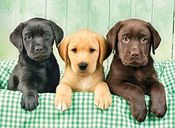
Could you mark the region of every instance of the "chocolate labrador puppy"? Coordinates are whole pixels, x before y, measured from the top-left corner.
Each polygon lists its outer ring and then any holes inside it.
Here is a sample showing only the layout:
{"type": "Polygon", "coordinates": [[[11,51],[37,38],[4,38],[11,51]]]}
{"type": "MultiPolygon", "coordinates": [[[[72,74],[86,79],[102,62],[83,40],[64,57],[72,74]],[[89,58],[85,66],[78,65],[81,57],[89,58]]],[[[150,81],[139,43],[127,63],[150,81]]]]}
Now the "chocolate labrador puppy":
{"type": "Polygon", "coordinates": [[[62,40],[63,36],[63,30],[57,25],[52,21],[44,19],[38,18],[33,18],[23,23],[19,24],[15,30],[11,33],[10,38],[11,43],[19,50],[19,58],[18,62],[13,71],[10,77],[8,84],[8,89],[13,90],[18,90],[22,92],[23,93],[21,101],[21,107],[25,109],[30,111],[35,109],[37,107],[38,103],[38,97],[37,93],[40,92],[55,92],[56,88],[56,87],[59,83],[60,74],[59,67],[56,60],[55,56],[53,54],[52,46],[55,39],[56,46],[58,46],[58,43],[62,40]]]}
{"type": "Polygon", "coordinates": [[[150,54],[151,48],[154,55],[155,53],[155,49],[159,46],[161,39],[158,33],[151,24],[142,20],[136,19],[129,19],[122,21],[118,22],[115,26],[111,28],[107,35],[107,39],[109,46],[115,51],[114,55],[113,60],[111,64],[110,70],[107,76],[107,82],[112,93],[121,96],[130,102],[132,114],[136,120],[140,122],[145,120],[147,112],[144,94],[147,94],[151,96],[151,111],[158,117],[162,117],[165,115],[167,107],[166,104],[166,98],[164,86],[160,83],[157,77],[156,72],[153,65],[153,60],[150,54]]]}

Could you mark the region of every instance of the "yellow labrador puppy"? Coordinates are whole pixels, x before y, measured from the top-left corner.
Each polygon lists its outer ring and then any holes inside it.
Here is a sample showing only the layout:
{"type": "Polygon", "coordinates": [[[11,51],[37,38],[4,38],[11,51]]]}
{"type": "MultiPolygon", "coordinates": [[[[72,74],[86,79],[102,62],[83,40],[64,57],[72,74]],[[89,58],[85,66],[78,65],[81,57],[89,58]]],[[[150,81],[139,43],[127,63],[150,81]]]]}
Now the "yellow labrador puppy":
{"type": "Polygon", "coordinates": [[[111,107],[112,100],[110,92],[108,86],[104,81],[103,62],[109,55],[111,51],[108,50],[105,38],[97,33],[89,30],[83,29],[68,36],[63,39],[59,46],[59,53],[61,57],[64,61],[66,65],[65,72],[63,77],[56,89],[55,105],[57,106],[59,110],[63,111],[69,108],[70,108],[71,104],[72,94],[73,91],[83,91],[94,92],[95,95],[94,100],[95,105],[101,109],[107,109],[110,105],[111,107]]]}

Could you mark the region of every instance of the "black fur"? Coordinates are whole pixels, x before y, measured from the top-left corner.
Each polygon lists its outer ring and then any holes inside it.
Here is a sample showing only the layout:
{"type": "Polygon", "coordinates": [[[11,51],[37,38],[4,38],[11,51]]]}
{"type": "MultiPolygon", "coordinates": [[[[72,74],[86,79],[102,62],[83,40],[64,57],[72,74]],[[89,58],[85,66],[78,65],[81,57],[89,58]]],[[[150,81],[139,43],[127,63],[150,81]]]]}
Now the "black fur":
{"type": "Polygon", "coordinates": [[[54,57],[52,48],[54,40],[57,46],[60,41],[61,41],[63,37],[63,33],[62,29],[53,22],[45,19],[38,18],[34,18],[21,24],[17,26],[17,28],[11,33],[10,37],[10,41],[15,45],[13,46],[17,47],[20,53],[18,62],[13,71],[10,77],[8,84],[8,89],[11,90],[18,90],[22,92],[23,93],[21,101],[21,107],[25,109],[30,111],[35,109],[38,105],[38,92],[49,92],[54,93],[56,89],[56,87],[59,83],[60,75],[60,71],[55,56],[54,57]]]}

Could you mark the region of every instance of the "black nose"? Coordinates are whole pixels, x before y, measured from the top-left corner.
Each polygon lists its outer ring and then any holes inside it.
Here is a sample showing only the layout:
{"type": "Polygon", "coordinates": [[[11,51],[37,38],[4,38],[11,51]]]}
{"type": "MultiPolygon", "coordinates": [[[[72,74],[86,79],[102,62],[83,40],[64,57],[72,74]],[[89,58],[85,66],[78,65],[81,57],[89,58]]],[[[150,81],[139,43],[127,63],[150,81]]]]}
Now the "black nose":
{"type": "Polygon", "coordinates": [[[78,64],[80,70],[85,70],[87,68],[88,64],[83,62],[78,64]]]}
{"type": "Polygon", "coordinates": [[[35,52],[38,52],[39,53],[44,51],[44,48],[41,46],[36,46],[35,48],[35,52]]]}

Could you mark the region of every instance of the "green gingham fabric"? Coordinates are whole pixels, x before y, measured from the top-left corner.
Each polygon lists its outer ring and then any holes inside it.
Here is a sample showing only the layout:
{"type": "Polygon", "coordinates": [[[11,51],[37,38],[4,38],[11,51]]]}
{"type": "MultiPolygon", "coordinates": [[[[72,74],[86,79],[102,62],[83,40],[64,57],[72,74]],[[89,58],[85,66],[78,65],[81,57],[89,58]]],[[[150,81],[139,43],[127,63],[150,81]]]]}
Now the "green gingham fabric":
{"type": "MultiPolygon", "coordinates": [[[[93,93],[89,93],[77,92],[73,93],[73,100],[71,108],[65,112],[61,112],[56,109],[53,102],[55,94],[51,93],[39,93],[39,106],[35,110],[31,112],[21,109],[20,105],[21,97],[22,93],[18,91],[11,91],[7,90],[7,81],[17,61],[0,61],[0,128],[61,128],[115,128],[119,127],[124,128],[122,127],[133,128],[175,128],[175,61],[168,61],[156,62],[154,65],[156,69],[158,76],[160,80],[165,86],[166,91],[167,95],[167,103],[168,109],[166,114],[164,118],[157,118],[148,110],[147,116],[145,121],[140,123],[138,122],[132,117],[129,105],[122,97],[116,96],[112,96],[113,101],[112,102],[112,106],[107,110],[103,111],[95,107],[93,101],[94,101],[94,97],[93,93]]],[[[147,95],[145,98],[148,107],[150,105],[149,101],[150,99],[147,95]]]]}

